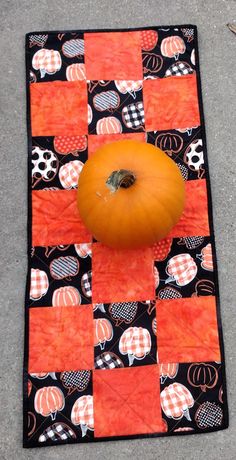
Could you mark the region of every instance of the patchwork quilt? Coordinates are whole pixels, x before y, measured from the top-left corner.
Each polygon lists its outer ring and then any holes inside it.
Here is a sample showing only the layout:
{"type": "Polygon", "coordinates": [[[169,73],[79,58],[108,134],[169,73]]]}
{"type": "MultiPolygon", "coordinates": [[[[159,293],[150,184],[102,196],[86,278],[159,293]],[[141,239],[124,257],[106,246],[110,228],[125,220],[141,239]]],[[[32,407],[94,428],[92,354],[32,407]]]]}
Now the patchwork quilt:
{"type": "Polygon", "coordinates": [[[130,438],[202,433],[227,428],[228,422],[224,357],[210,188],[200,81],[197,30],[195,25],[180,25],[125,30],[33,32],[26,35],[26,58],[28,145],[28,271],[25,308],[24,401],[24,447],[28,447],[130,438]],[[82,223],[76,205],[77,181],[84,164],[100,145],[121,139],[132,139],[147,142],[159,147],[176,162],[185,181],[186,201],[183,215],[168,237],[151,247],[140,250],[113,250],[96,241],[82,223]]]}

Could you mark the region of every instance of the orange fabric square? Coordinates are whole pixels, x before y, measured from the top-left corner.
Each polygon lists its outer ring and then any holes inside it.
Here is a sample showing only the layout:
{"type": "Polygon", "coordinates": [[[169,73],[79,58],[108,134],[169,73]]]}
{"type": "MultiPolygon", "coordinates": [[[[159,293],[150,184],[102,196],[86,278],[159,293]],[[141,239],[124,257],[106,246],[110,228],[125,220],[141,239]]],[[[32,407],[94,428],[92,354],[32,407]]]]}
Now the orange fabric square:
{"type": "Polygon", "coordinates": [[[87,91],[87,86],[85,81],[68,82],[64,81],[53,81],[55,82],[36,83],[30,84],[31,118],[32,136],[76,135],[87,134],[88,130],[87,91]]]}
{"type": "Polygon", "coordinates": [[[106,247],[100,243],[93,243],[93,249],[92,270],[93,274],[92,293],[92,298],[94,303],[104,303],[126,301],[142,300],[155,298],[155,291],[153,271],[153,265],[152,248],[141,249],[137,250],[118,250],[106,247]]]}
{"type": "Polygon", "coordinates": [[[134,368],[128,368],[108,370],[104,372],[100,370],[95,370],[93,374],[94,406],[94,417],[95,437],[101,437],[163,432],[165,428],[162,420],[160,404],[160,398],[159,375],[158,365],[152,365],[134,368]]]}
{"type": "Polygon", "coordinates": [[[219,343],[215,297],[211,296],[197,297],[157,301],[156,305],[157,315],[157,338],[159,363],[179,362],[221,361],[219,343]]]}
{"type": "Polygon", "coordinates": [[[208,215],[208,203],[206,181],[205,179],[198,179],[185,182],[186,198],[185,205],[183,213],[179,221],[171,231],[168,237],[176,237],[203,236],[208,236],[210,233],[208,215]]]}
{"type": "Polygon", "coordinates": [[[200,125],[199,105],[198,104],[197,88],[196,75],[193,74],[179,77],[174,76],[166,78],[160,78],[152,80],[147,79],[143,83],[143,93],[145,113],[145,126],[147,131],[163,130],[183,128],[186,128],[200,125]]]}
{"type": "Polygon", "coordinates": [[[30,308],[29,313],[29,373],[46,372],[60,372],[66,370],[91,369],[93,366],[94,357],[93,340],[93,310],[91,305],[87,306],[71,307],[46,307],[30,308]]]}
{"type": "Polygon", "coordinates": [[[100,147],[105,144],[122,140],[133,140],[143,142],[145,142],[145,133],[130,133],[118,134],[96,135],[88,135],[88,155],[90,156],[100,147]]]}
{"type": "Polygon", "coordinates": [[[75,190],[55,190],[57,191],[34,190],[32,193],[32,242],[33,246],[49,246],[63,245],[77,243],[82,243],[91,241],[92,237],[82,222],[80,218],[76,203],[77,191],[75,190]]]}
{"type": "Polygon", "coordinates": [[[85,55],[86,75],[89,80],[143,80],[141,46],[140,32],[136,31],[134,32],[109,32],[87,33],[84,34],[85,44],[85,55]]]}

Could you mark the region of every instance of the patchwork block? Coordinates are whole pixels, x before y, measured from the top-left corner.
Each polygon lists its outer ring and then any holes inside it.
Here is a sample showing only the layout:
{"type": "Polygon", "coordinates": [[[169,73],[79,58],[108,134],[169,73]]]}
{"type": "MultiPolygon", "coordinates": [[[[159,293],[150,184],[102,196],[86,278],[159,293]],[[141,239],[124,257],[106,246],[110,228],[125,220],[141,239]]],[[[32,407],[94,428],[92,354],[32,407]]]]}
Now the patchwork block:
{"type": "Polygon", "coordinates": [[[216,306],[215,296],[207,296],[205,297],[195,297],[180,299],[157,301],[156,307],[157,309],[157,331],[158,353],[160,362],[167,363],[171,361],[176,362],[213,361],[220,361],[220,356],[219,339],[217,327],[216,306]]]}
{"type": "Polygon", "coordinates": [[[92,236],[85,227],[80,218],[76,203],[76,190],[36,190],[32,192],[32,242],[33,246],[48,246],[65,245],[73,243],[82,243],[91,241],[92,236]]]}
{"type": "Polygon", "coordinates": [[[172,76],[167,78],[150,80],[145,80],[143,89],[145,113],[145,126],[147,131],[174,129],[178,128],[183,129],[189,128],[200,125],[200,119],[198,101],[196,75],[192,74],[193,75],[184,75],[180,78],[172,76]]]}
{"type": "Polygon", "coordinates": [[[144,131],[144,126],[145,122],[143,102],[143,80],[122,80],[118,79],[113,81],[90,81],[88,84],[88,99],[90,116],[89,121],[89,134],[108,135],[117,134],[129,132],[144,131]]]}
{"type": "Polygon", "coordinates": [[[153,246],[153,255],[155,260],[156,280],[156,295],[159,300],[172,299],[186,297],[215,295],[216,290],[215,286],[214,271],[214,266],[212,252],[212,248],[209,237],[205,237],[197,236],[198,237],[174,238],[167,238],[158,243],[153,246]]]}
{"type": "Polygon", "coordinates": [[[99,243],[93,243],[93,274],[94,278],[93,285],[93,294],[92,298],[94,303],[118,301],[130,301],[140,299],[148,299],[154,297],[154,280],[153,269],[152,250],[148,248],[141,250],[115,250],[107,247],[99,243]]]}
{"type": "Polygon", "coordinates": [[[88,152],[87,145],[88,141],[86,135],[82,135],[78,136],[36,137],[32,139],[32,153],[31,157],[32,171],[32,188],[36,190],[45,189],[50,190],[70,190],[78,187],[78,181],[80,173],[88,157],[88,152]]]}
{"type": "Polygon", "coordinates": [[[31,252],[31,261],[32,267],[30,275],[30,288],[28,301],[31,307],[44,306],[77,306],[91,303],[92,289],[92,264],[91,260],[92,252],[92,243],[83,243],[83,244],[48,246],[42,247],[40,246],[32,247],[31,252]]]}
{"type": "Polygon", "coordinates": [[[93,366],[93,339],[92,316],[92,306],[57,307],[34,308],[30,309],[29,328],[29,373],[51,372],[53,368],[55,372],[64,371],[67,367],[72,370],[81,369],[91,369],[93,366]]]}
{"type": "Polygon", "coordinates": [[[185,204],[183,212],[181,217],[178,223],[174,226],[169,235],[169,237],[176,237],[201,236],[205,236],[209,235],[210,231],[209,226],[208,207],[208,203],[206,183],[207,182],[203,179],[199,180],[194,180],[185,182],[185,204]]]}
{"type": "Polygon", "coordinates": [[[156,323],[155,304],[145,301],[141,302],[114,302],[110,304],[93,304],[94,310],[94,338],[95,368],[103,370],[126,367],[144,366],[148,364],[157,363],[158,358],[157,354],[156,323]]]}
{"type": "Polygon", "coordinates": [[[152,433],[154,430],[160,432],[165,431],[161,415],[159,396],[160,396],[158,385],[159,377],[157,365],[133,369],[122,369],[108,370],[104,372],[94,371],[94,406],[95,430],[95,437],[119,436],[122,432],[125,435],[131,435],[143,433],[152,433]]]}
{"type": "Polygon", "coordinates": [[[30,87],[31,117],[32,135],[36,136],[85,135],[88,131],[87,96],[86,85],[85,81],[65,82],[55,81],[54,82],[36,83],[32,83],[30,87]]]}
{"type": "Polygon", "coordinates": [[[160,396],[163,418],[168,425],[169,429],[176,433],[180,432],[193,433],[198,430],[200,426],[204,429],[217,429],[221,426],[223,417],[222,404],[222,390],[221,386],[222,372],[222,364],[214,362],[187,363],[165,363],[159,365],[160,380],[161,392],[160,396]]]}
{"type": "Polygon", "coordinates": [[[140,33],[135,31],[130,32],[105,32],[85,33],[85,61],[87,77],[90,80],[142,80],[142,65],[141,52],[140,33]]]}
{"type": "Polygon", "coordinates": [[[206,177],[206,171],[205,160],[203,150],[203,135],[201,127],[198,126],[189,128],[173,130],[149,132],[147,134],[147,141],[164,151],[169,156],[174,160],[179,168],[184,180],[192,180],[206,177]]]}

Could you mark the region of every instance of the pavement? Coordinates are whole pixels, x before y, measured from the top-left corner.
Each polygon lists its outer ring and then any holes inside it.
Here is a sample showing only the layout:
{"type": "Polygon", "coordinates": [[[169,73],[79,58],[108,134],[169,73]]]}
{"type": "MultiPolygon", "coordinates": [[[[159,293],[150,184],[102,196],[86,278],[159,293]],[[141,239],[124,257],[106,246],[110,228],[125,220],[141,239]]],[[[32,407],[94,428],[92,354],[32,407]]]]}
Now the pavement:
{"type": "Polygon", "coordinates": [[[1,285],[0,330],[1,353],[0,360],[0,460],[58,460],[64,458],[68,460],[132,459],[196,460],[200,459],[215,460],[221,457],[231,460],[236,459],[236,394],[235,390],[236,376],[236,341],[235,318],[236,276],[235,253],[236,229],[236,207],[235,192],[236,188],[235,113],[236,61],[236,36],[226,28],[226,23],[236,21],[236,2],[232,0],[188,0],[184,1],[172,0],[167,1],[151,0],[86,0],[39,0],[1,0],[0,43],[1,54],[0,73],[0,175],[0,201],[1,213],[0,242],[0,281],[1,285]],[[122,441],[81,445],[61,446],[27,450],[22,450],[22,374],[24,319],[24,296],[27,265],[27,243],[26,236],[27,214],[27,155],[24,34],[32,30],[118,28],[154,25],[183,24],[192,23],[198,25],[202,85],[214,211],[215,234],[218,258],[222,316],[225,344],[230,422],[230,429],[214,433],[191,436],[122,441]]]}

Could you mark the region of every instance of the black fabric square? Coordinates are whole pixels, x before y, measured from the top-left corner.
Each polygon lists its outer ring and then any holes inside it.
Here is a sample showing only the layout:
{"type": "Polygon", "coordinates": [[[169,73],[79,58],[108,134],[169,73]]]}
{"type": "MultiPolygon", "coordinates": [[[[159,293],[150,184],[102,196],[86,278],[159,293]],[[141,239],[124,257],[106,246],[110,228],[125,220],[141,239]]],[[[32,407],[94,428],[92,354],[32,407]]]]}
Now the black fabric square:
{"type": "Polygon", "coordinates": [[[142,89],[142,81],[126,81],[118,80],[116,81],[90,81],[88,84],[89,119],[89,134],[114,134],[134,132],[143,132],[145,123],[144,112],[142,89]]]}

